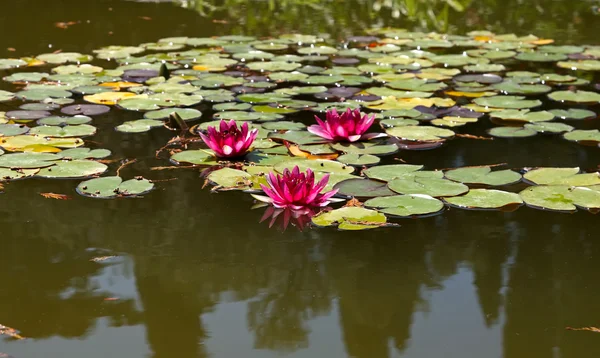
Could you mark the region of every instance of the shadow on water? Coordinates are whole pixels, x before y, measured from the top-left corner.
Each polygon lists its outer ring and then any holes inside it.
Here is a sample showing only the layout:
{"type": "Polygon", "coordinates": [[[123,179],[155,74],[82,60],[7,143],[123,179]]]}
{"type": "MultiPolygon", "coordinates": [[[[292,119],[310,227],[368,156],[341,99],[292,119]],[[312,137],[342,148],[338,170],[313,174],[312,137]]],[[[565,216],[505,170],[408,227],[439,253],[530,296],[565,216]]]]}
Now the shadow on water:
{"type": "MultiPolygon", "coordinates": [[[[40,181],[32,180],[8,185],[0,206],[0,324],[19,329],[28,340],[0,340],[0,351],[18,357],[101,357],[121,355],[135,357],[260,357],[286,355],[297,357],[446,357],[567,358],[600,356],[600,341],[593,333],[565,331],[565,327],[597,326],[598,288],[600,220],[585,212],[569,215],[542,212],[524,208],[513,213],[446,211],[443,215],[417,220],[401,220],[402,228],[348,234],[331,230],[278,231],[261,222],[262,210],[250,211],[251,198],[235,193],[212,194],[203,189],[198,173],[181,170],[176,173],[178,180],[143,199],[105,201],[75,197],[67,202],[42,199],[38,192],[73,192],[73,181],[40,181]],[[92,260],[102,256],[117,256],[103,261],[92,260]]],[[[417,15],[400,24],[390,11],[373,12],[371,1],[324,2],[329,13],[286,13],[281,4],[273,10],[267,2],[219,2],[218,6],[231,5],[205,16],[170,3],[140,3],[121,1],[62,1],[21,0],[1,4],[0,24],[7,36],[0,40],[1,56],[34,54],[58,49],[88,52],[102,45],[142,43],[169,36],[241,33],[262,35],[294,29],[337,34],[376,24],[437,29],[417,15]],[[83,21],[65,30],[53,26],[56,21],[83,21]],[[228,24],[214,23],[212,19],[227,20],[228,24]]],[[[430,2],[448,13],[443,27],[456,33],[486,27],[503,32],[533,33],[565,40],[597,42],[592,2],[534,1],[521,4],[488,0],[470,4],[461,12],[447,9],[446,3],[430,2]],[[539,6],[549,16],[539,17],[539,6]]],[[[542,136],[521,147],[474,141],[448,145],[441,156],[431,152],[408,153],[404,159],[437,168],[505,161],[513,166],[542,165],[593,167],[599,163],[597,151],[562,142],[550,153],[542,136]]],[[[159,164],[150,159],[166,135],[152,134],[114,144],[116,157],[143,157],[147,158],[123,171],[128,175],[159,164]]],[[[169,179],[176,174],[156,171],[152,178],[169,179]]],[[[99,142],[118,141],[101,131],[99,142]]]]}

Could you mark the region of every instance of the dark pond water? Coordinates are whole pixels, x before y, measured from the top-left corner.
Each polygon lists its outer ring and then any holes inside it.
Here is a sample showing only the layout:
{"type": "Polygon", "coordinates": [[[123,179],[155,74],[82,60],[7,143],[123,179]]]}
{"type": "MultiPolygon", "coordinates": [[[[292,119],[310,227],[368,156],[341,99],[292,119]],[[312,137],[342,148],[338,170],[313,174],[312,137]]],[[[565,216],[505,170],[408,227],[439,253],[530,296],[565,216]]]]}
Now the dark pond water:
{"type": "MultiPolygon", "coordinates": [[[[179,178],[140,200],[95,200],[79,197],[66,201],[43,199],[39,192],[72,193],[77,181],[29,180],[11,184],[0,198],[0,324],[18,329],[26,340],[0,339],[0,355],[18,358],[133,357],[384,357],[575,358],[600,356],[600,336],[596,333],[567,331],[566,327],[600,326],[600,240],[600,218],[585,212],[570,215],[523,209],[510,213],[449,210],[437,217],[401,221],[402,227],[352,233],[331,230],[281,231],[259,222],[263,210],[251,210],[251,197],[235,193],[212,194],[204,189],[197,171],[151,172],[147,169],[167,162],[151,158],[170,136],[160,131],[138,136],[119,136],[110,131],[114,124],[136,116],[121,111],[117,117],[110,112],[94,140],[106,144],[117,158],[142,158],[123,172],[144,173],[154,179],[179,178]],[[101,262],[89,261],[99,256],[116,256],[101,262]]],[[[268,2],[214,1],[223,7],[206,15],[168,3],[140,3],[125,1],[73,1],[19,0],[0,4],[0,57],[24,56],[59,49],[86,53],[108,44],[137,44],[168,36],[234,34],[264,35],[293,30],[310,33],[327,32],[339,37],[375,24],[461,33],[469,30],[487,28],[500,32],[533,33],[565,43],[600,43],[597,10],[593,1],[478,1],[460,13],[432,0],[427,6],[417,1],[392,2],[403,8],[417,6],[410,18],[395,19],[393,9],[373,10],[371,1],[344,1],[300,7],[281,4],[270,10],[268,2]],[[66,29],[56,28],[54,22],[82,21],[66,29]]],[[[505,162],[514,167],[543,165],[594,168],[600,163],[599,149],[538,137],[522,142],[457,141],[437,151],[403,154],[405,160],[435,168],[505,162]]],[[[208,11],[209,2],[194,8],[208,11]]]]}

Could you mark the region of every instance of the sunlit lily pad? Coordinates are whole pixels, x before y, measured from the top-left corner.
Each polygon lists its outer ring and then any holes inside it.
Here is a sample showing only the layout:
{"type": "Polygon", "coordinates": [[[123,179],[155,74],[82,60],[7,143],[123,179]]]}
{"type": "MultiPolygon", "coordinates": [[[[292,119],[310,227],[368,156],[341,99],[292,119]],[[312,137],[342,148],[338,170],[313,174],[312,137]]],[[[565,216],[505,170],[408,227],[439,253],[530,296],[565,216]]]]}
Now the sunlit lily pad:
{"type": "Polygon", "coordinates": [[[90,123],[92,120],[89,116],[77,115],[70,117],[56,116],[52,116],[39,119],[37,122],[38,125],[49,126],[57,126],[74,125],[78,125],[90,123]]]}
{"type": "Polygon", "coordinates": [[[4,168],[0,167],[0,182],[5,181],[24,179],[33,176],[39,172],[39,168],[29,169],[14,169],[4,168]]]}
{"type": "Polygon", "coordinates": [[[494,186],[499,186],[512,184],[521,180],[521,175],[518,173],[511,170],[505,170],[493,171],[489,166],[484,166],[480,167],[466,167],[449,170],[445,172],[445,177],[455,181],[467,184],[480,184],[494,186]]]}
{"type": "Polygon", "coordinates": [[[372,102],[368,102],[363,105],[367,108],[375,110],[386,110],[409,109],[413,109],[418,106],[433,107],[431,106],[444,107],[452,107],[456,102],[449,98],[396,98],[391,96],[389,97],[385,97],[380,100],[372,102]]]}
{"type": "Polygon", "coordinates": [[[519,193],[524,202],[529,206],[540,209],[567,212],[572,212],[576,211],[578,207],[589,210],[594,209],[600,209],[600,192],[588,188],[574,187],[566,185],[552,185],[548,186],[535,186],[527,188],[519,193]]]}
{"type": "Polygon", "coordinates": [[[583,60],[581,61],[562,61],[557,63],[557,66],[563,68],[570,69],[575,71],[579,70],[584,71],[600,71],[600,60],[583,60]]]}
{"type": "Polygon", "coordinates": [[[119,101],[123,99],[132,97],[137,96],[133,93],[127,92],[102,92],[98,93],[84,96],[83,99],[87,102],[96,104],[109,105],[115,105],[119,101]]]}
{"type": "Polygon", "coordinates": [[[359,230],[376,228],[385,225],[387,221],[385,215],[376,211],[358,207],[346,207],[322,213],[312,218],[312,224],[323,227],[337,225],[340,230],[359,230]]]}
{"type": "Polygon", "coordinates": [[[71,92],[64,90],[52,88],[45,89],[32,89],[21,91],[16,93],[17,98],[24,100],[33,101],[41,101],[47,98],[67,98],[72,96],[71,92]]]}
{"type": "Polygon", "coordinates": [[[597,129],[590,130],[574,130],[571,132],[563,134],[563,137],[568,140],[578,142],[584,144],[591,144],[600,143],[600,131],[597,129]]]}
{"type": "Polygon", "coordinates": [[[31,147],[40,146],[38,145],[60,148],[74,148],[82,146],[84,144],[83,140],[76,138],[52,138],[28,134],[24,135],[14,136],[0,138],[0,147],[8,151],[23,151],[31,147]]]}
{"type": "Polygon", "coordinates": [[[455,133],[451,130],[429,126],[406,126],[402,127],[394,127],[386,129],[386,133],[391,136],[397,137],[404,140],[417,141],[441,141],[450,138],[454,137],[455,133]]]}
{"type": "Polygon", "coordinates": [[[154,184],[148,180],[141,177],[125,181],[116,175],[111,177],[104,177],[91,179],[83,182],[77,186],[76,191],[81,195],[94,198],[107,199],[118,197],[136,197],[148,193],[154,188],[154,184]]]}
{"type": "Polygon", "coordinates": [[[277,61],[272,61],[270,62],[253,62],[246,65],[249,69],[257,71],[266,71],[270,72],[281,71],[292,71],[302,66],[301,64],[293,62],[277,61]]]}
{"type": "Polygon", "coordinates": [[[315,135],[307,131],[292,130],[282,133],[275,133],[269,134],[269,138],[280,141],[288,141],[293,143],[302,145],[305,144],[314,144],[325,143],[328,141],[321,137],[315,135]]]}
{"type": "Polygon", "coordinates": [[[275,164],[274,168],[277,172],[282,173],[286,169],[292,169],[297,165],[301,171],[306,171],[306,169],[310,169],[315,172],[319,172],[334,173],[342,174],[344,173],[349,174],[353,172],[354,168],[339,162],[330,160],[320,160],[322,159],[312,160],[294,159],[275,164]]]}
{"type": "Polygon", "coordinates": [[[282,121],[279,121],[275,122],[271,122],[263,123],[262,126],[265,129],[272,131],[279,131],[284,130],[297,131],[306,128],[306,125],[303,124],[298,122],[282,121]]]}
{"type": "Polygon", "coordinates": [[[111,155],[111,151],[107,149],[96,149],[92,150],[89,148],[75,148],[69,149],[64,150],[57,154],[59,157],[72,160],[89,159],[102,159],[111,155]]]}
{"type": "Polygon", "coordinates": [[[31,169],[48,167],[54,165],[56,161],[61,159],[61,157],[55,154],[49,153],[15,153],[13,154],[5,154],[0,157],[0,168],[17,169],[31,169]]]}
{"type": "Polygon", "coordinates": [[[370,199],[365,202],[365,207],[375,208],[384,213],[399,217],[411,217],[429,215],[435,214],[443,210],[444,204],[439,200],[427,195],[416,194],[414,195],[395,195],[370,199]]]}
{"type": "Polygon", "coordinates": [[[522,52],[518,54],[515,58],[519,60],[525,61],[538,62],[552,62],[561,61],[567,59],[566,55],[559,53],[540,52],[536,51],[529,52],[522,52]]]}
{"type": "Polygon", "coordinates": [[[336,184],[333,188],[338,190],[338,194],[346,197],[369,198],[394,195],[396,194],[387,187],[387,183],[368,179],[355,178],[342,181],[336,184]]]}
{"type": "Polygon", "coordinates": [[[25,125],[17,124],[0,124],[0,137],[4,137],[20,135],[28,133],[30,128],[25,125]]]}
{"type": "Polygon", "coordinates": [[[543,103],[538,100],[528,100],[521,96],[510,96],[498,95],[500,96],[486,97],[476,98],[473,102],[479,106],[509,109],[525,109],[539,106],[543,103]]]}
{"type": "Polygon", "coordinates": [[[186,150],[175,154],[171,157],[171,161],[177,164],[186,163],[198,165],[212,165],[216,164],[215,157],[211,150],[186,150]]]}
{"type": "Polygon", "coordinates": [[[195,120],[201,117],[203,113],[198,110],[189,108],[169,108],[165,109],[153,111],[144,113],[144,118],[148,119],[161,120],[167,119],[173,113],[178,114],[182,120],[186,121],[195,120]]]}
{"type": "Polygon", "coordinates": [[[375,155],[367,154],[346,154],[339,156],[336,160],[342,163],[355,166],[369,166],[374,165],[379,163],[381,159],[375,155]]]}
{"type": "Polygon", "coordinates": [[[60,161],[50,167],[42,168],[36,176],[46,178],[62,178],[66,179],[71,178],[86,178],[104,173],[107,169],[107,165],[91,160],[75,160],[71,161],[60,161]]]}
{"type": "Polygon", "coordinates": [[[421,165],[396,164],[394,165],[382,165],[371,168],[364,171],[364,174],[369,178],[377,180],[386,181],[386,182],[405,175],[409,173],[416,172],[422,169],[424,167],[421,165]]]}
{"type": "Polygon", "coordinates": [[[537,133],[537,131],[528,128],[518,127],[495,127],[488,130],[487,133],[494,137],[505,138],[523,138],[535,136],[537,133]]]}
{"type": "Polygon", "coordinates": [[[161,127],[165,124],[160,120],[148,119],[143,119],[141,120],[128,121],[114,128],[116,131],[126,133],[141,133],[146,132],[153,128],[157,127],[161,127]]]}
{"type": "Polygon", "coordinates": [[[514,210],[523,204],[523,201],[518,194],[499,190],[481,189],[472,189],[464,195],[460,196],[445,198],[444,201],[453,206],[468,209],[501,210],[514,210]]]}
{"type": "Polygon", "coordinates": [[[600,93],[593,92],[587,91],[557,91],[549,94],[548,97],[554,101],[565,102],[577,103],[588,104],[600,104],[600,93]]]}
{"type": "Polygon", "coordinates": [[[595,185],[600,184],[600,175],[598,172],[592,173],[580,173],[580,169],[575,167],[576,168],[539,168],[531,170],[524,174],[524,178],[530,182],[539,185],[559,185],[582,186],[595,185]]]}
{"type": "Polygon", "coordinates": [[[542,94],[550,92],[553,89],[549,86],[541,84],[523,84],[513,81],[506,81],[492,85],[493,88],[503,93],[513,95],[527,95],[542,94]]]}
{"type": "Polygon", "coordinates": [[[207,179],[217,185],[224,188],[237,188],[241,190],[246,189],[251,185],[249,180],[253,177],[248,173],[240,170],[229,168],[223,168],[212,172],[208,175],[207,179]]]}
{"type": "Polygon", "coordinates": [[[86,124],[82,124],[80,125],[54,126],[39,126],[35,127],[30,130],[30,134],[38,135],[46,137],[62,138],[75,137],[82,137],[94,135],[96,132],[96,127],[86,124]]]}
{"type": "Polygon", "coordinates": [[[347,143],[336,143],[331,145],[333,149],[344,153],[351,154],[359,154],[382,155],[387,155],[392,154],[398,151],[398,147],[394,144],[388,144],[384,142],[371,141],[367,142],[347,143]]]}
{"type": "Polygon", "coordinates": [[[42,61],[53,64],[75,63],[79,63],[90,62],[93,58],[93,56],[74,52],[61,52],[57,53],[50,53],[39,55],[35,58],[42,61]]]}
{"type": "Polygon", "coordinates": [[[551,134],[568,132],[573,131],[574,127],[563,123],[549,122],[540,122],[536,123],[529,123],[524,126],[526,129],[530,129],[534,130],[539,133],[551,133],[551,134]]]}
{"type": "Polygon", "coordinates": [[[523,122],[544,122],[553,120],[555,117],[553,113],[546,111],[514,110],[511,109],[507,110],[495,111],[490,113],[490,117],[495,118],[506,121],[523,122]]]}
{"type": "Polygon", "coordinates": [[[597,117],[596,113],[590,110],[573,108],[570,108],[565,110],[561,109],[554,109],[549,111],[559,118],[565,120],[582,120],[593,119],[597,117]]]}
{"type": "Polygon", "coordinates": [[[392,180],[388,183],[388,187],[395,192],[402,194],[420,194],[429,195],[435,197],[445,197],[461,195],[469,191],[469,187],[464,184],[445,179],[429,178],[414,177],[409,179],[399,178],[392,180]]]}

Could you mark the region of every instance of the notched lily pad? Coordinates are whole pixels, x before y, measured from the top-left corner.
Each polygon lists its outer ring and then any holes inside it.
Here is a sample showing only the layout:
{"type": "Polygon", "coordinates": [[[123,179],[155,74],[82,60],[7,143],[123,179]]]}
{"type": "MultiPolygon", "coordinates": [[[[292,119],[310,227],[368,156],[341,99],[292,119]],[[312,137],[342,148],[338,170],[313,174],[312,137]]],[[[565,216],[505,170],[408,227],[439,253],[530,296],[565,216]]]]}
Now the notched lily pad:
{"type": "Polygon", "coordinates": [[[338,190],[338,195],[349,197],[366,198],[395,195],[396,194],[387,187],[387,183],[368,179],[358,179],[350,179],[342,181],[336,184],[333,188],[338,190]]]}
{"type": "Polygon", "coordinates": [[[370,229],[385,226],[387,221],[385,215],[376,211],[358,207],[346,207],[322,213],[312,218],[312,223],[317,226],[323,227],[330,226],[337,226],[341,230],[357,230],[370,229]]]}
{"type": "Polygon", "coordinates": [[[487,166],[483,166],[481,167],[466,167],[449,170],[445,172],[445,177],[451,180],[467,184],[478,184],[494,186],[500,186],[512,184],[521,181],[521,174],[518,173],[511,170],[506,170],[492,171],[491,167],[487,166]]]}
{"type": "Polygon", "coordinates": [[[439,200],[427,195],[416,194],[412,195],[398,195],[379,197],[367,200],[364,204],[367,207],[372,208],[376,208],[377,210],[386,214],[398,217],[416,217],[432,215],[439,213],[444,210],[444,204],[439,200]]]}
{"type": "Polygon", "coordinates": [[[445,202],[455,207],[467,209],[494,210],[513,211],[523,204],[523,201],[518,194],[499,190],[481,189],[471,189],[467,194],[463,195],[444,199],[445,202]]]}
{"type": "Polygon", "coordinates": [[[600,209],[600,191],[596,191],[588,188],[576,187],[565,185],[551,185],[547,186],[535,186],[527,188],[519,193],[524,202],[531,207],[539,209],[566,212],[573,212],[580,208],[587,210],[596,210],[600,209]]]}
{"type": "Polygon", "coordinates": [[[77,186],[76,190],[80,195],[93,198],[106,199],[110,199],[120,197],[137,197],[153,190],[154,184],[150,181],[141,177],[125,181],[121,178],[117,176],[111,176],[91,179],[83,182],[77,186]]]}

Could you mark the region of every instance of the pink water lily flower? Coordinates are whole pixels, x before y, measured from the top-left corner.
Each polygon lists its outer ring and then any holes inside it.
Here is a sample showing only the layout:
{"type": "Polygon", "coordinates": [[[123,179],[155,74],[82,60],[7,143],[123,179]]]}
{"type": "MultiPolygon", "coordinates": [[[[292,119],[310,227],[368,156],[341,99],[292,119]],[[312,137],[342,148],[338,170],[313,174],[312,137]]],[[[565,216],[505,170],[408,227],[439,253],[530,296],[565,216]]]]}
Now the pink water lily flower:
{"type": "Polygon", "coordinates": [[[261,185],[262,189],[268,197],[259,196],[255,195],[254,197],[259,200],[270,203],[277,208],[290,208],[296,210],[308,207],[326,207],[331,201],[332,196],[336,194],[338,190],[334,190],[324,193],[319,193],[324,189],[328,182],[329,178],[329,174],[325,175],[319,182],[315,183],[315,176],[313,170],[307,169],[305,173],[300,171],[299,167],[295,166],[292,171],[285,169],[282,176],[278,174],[270,173],[266,177],[268,185],[261,185]]]}
{"type": "Polygon", "coordinates": [[[248,123],[243,123],[239,128],[234,120],[229,121],[221,120],[219,126],[219,130],[212,126],[207,127],[207,135],[200,133],[202,139],[210,149],[214,151],[216,156],[220,158],[231,158],[243,156],[248,150],[256,138],[258,133],[258,129],[249,130],[248,123]]]}
{"type": "Polygon", "coordinates": [[[359,140],[365,140],[375,138],[381,136],[381,133],[365,133],[371,126],[375,119],[374,115],[370,116],[366,114],[362,116],[359,109],[351,110],[349,107],[345,112],[340,115],[335,108],[326,112],[326,120],[322,121],[319,117],[314,116],[318,124],[309,126],[308,131],[323,138],[336,142],[341,141],[355,142],[359,140]]]}

